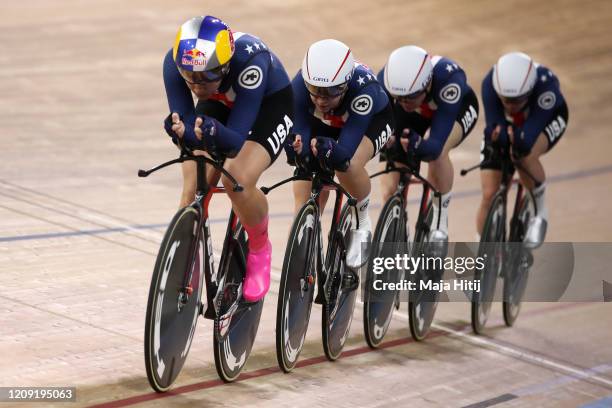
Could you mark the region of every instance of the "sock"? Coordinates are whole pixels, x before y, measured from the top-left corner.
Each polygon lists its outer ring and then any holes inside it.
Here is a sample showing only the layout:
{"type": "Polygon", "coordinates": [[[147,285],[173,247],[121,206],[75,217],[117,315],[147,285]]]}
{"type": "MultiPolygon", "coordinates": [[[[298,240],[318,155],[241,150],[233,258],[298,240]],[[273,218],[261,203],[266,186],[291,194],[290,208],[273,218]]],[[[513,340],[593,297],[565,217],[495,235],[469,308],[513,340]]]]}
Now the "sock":
{"type": "Polygon", "coordinates": [[[250,251],[258,251],[262,249],[266,244],[268,240],[268,222],[269,218],[267,214],[261,222],[255,225],[251,226],[244,225],[245,230],[248,235],[248,245],[250,251]]]}
{"type": "Polygon", "coordinates": [[[432,203],[433,216],[432,229],[437,229],[442,231],[448,234],[448,208],[452,194],[450,191],[441,195],[438,200],[436,197],[433,198],[432,203]],[[440,202],[441,204],[440,218],[438,221],[438,214],[440,206],[440,202]]]}
{"type": "Polygon", "coordinates": [[[547,221],[547,209],[545,205],[545,188],[546,186],[544,182],[537,187],[532,190],[532,193],[535,199],[537,210],[537,216],[541,217],[547,221]]]}
{"type": "Polygon", "coordinates": [[[369,216],[369,207],[370,195],[368,194],[365,198],[358,202],[356,206],[359,223],[359,230],[366,230],[371,231],[371,222],[369,216]]]}

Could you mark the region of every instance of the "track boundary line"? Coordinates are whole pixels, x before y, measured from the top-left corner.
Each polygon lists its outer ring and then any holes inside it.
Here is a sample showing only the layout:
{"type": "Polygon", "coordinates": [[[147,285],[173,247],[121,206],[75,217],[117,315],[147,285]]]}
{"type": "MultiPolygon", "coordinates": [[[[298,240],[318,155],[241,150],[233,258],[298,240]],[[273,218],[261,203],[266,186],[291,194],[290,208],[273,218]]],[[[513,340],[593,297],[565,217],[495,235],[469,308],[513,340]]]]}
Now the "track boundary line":
{"type": "MultiPolygon", "coordinates": [[[[223,386],[231,384],[226,383],[219,379],[213,379],[177,387],[165,393],[161,393],[151,392],[113,401],[106,402],[88,406],[92,408],[115,408],[129,406],[149,401],[173,397],[191,392],[223,386]]],[[[342,358],[350,357],[380,350],[418,342],[410,337],[401,338],[382,343],[378,349],[371,349],[368,345],[346,350],[342,353],[342,358]]],[[[272,366],[248,372],[243,372],[235,382],[240,382],[249,380],[274,374],[280,374],[282,370],[277,366],[272,366]]],[[[531,317],[554,312],[563,309],[567,309],[579,307],[586,304],[580,303],[572,303],[524,313],[525,318],[531,317]]],[[[319,364],[327,361],[326,356],[318,356],[302,360],[297,363],[298,368],[319,364]]],[[[452,337],[451,329],[442,328],[433,330],[426,339],[432,339],[438,337],[452,337]]],[[[460,330],[469,330],[470,325],[466,324],[460,330]]],[[[455,330],[455,332],[467,337],[468,335],[459,331],[455,330]]],[[[435,324],[431,326],[439,326],[435,324]]]]}

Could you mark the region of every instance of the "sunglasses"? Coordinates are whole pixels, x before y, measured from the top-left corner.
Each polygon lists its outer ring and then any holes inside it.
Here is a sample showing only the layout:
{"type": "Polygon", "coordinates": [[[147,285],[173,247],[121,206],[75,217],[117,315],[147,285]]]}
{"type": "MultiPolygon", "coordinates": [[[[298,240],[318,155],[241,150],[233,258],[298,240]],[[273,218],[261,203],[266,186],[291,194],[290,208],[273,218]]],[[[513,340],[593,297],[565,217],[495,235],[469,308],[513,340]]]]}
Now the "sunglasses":
{"type": "Polygon", "coordinates": [[[399,102],[413,102],[419,98],[424,94],[426,93],[426,89],[423,90],[412,94],[406,95],[393,95],[391,96],[399,102]]]}
{"type": "Polygon", "coordinates": [[[522,104],[526,102],[529,98],[531,94],[529,94],[517,97],[506,97],[500,96],[501,101],[505,104],[514,105],[522,104]]]}
{"type": "Polygon", "coordinates": [[[305,82],[305,85],[308,91],[313,97],[322,98],[332,99],[339,96],[343,95],[348,89],[348,85],[347,83],[335,86],[329,87],[320,87],[314,86],[305,82]]]}
{"type": "Polygon", "coordinates": [[[225,64],[208,71],[190,71],[179,69],[180,73],[184,80],[190,84],[194,85],[210,83],[215,82],[222,80],[229,71],[229,64],[225,64]]]}

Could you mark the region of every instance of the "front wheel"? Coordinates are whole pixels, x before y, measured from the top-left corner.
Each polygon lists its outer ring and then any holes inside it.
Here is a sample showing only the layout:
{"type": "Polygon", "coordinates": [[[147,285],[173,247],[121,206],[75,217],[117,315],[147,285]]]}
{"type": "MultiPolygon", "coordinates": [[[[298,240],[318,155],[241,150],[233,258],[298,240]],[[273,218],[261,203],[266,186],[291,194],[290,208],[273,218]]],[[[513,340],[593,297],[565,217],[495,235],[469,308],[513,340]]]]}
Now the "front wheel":
{"type": "Polygon", "coordinates": [[[329,243],[325,261],[327,274],[325,285],[325,300],[322,310],[322,329],[323,345],[326,356],[331,362],[339,358],[349,334],[357,292],[354,288],[346,288],[343,284],[344,279],[349,272],[345,262],[346,247],[350,230],[355,228],[356,222],[350,206],[346,205],[342,209],[338,223],[335,227],[337,231],[332,231],[331,238],[329,243]]]}
{"type": "Polygon", "coordinates": [[[164,392],[168,390],[180,372],[186,360],[193,338],[200,309],[204,272],[204,256],[205,250],[201,231],[198,235],[198,221],[200,217],[200,210],[191,206],[180,210],[171,221],[160,246],[151,281],[145,323],[145,362],[147,377],[152,388],[158,392],[164,392]],[[191,268],[191,282],[185,286],[185,279],[189,274],[191,268]]]}
{"type": "Polygon", "coordinates": [[[380,274],[374,272],[374,259],[392,258],[407,251],[405,216],[403,201],[400,196],[394,195],[385,204],[378,220],[373,238],[372,249],[372,255],[368,263],[365,282],[363,315],[364,333],[367,344],[372,348],[378,347],[382,341],[389,327],[394,310],[399,300],[399,294],[397,290],[384,289],[382,285],[399,283],[402,278],[402,271],[395,269],[386,269],[380,274]]]}
{"type": "Polygon", "coordinates": [[[285,372],[290,372],[295,366],[303,346],[308,326],[312,305],[315,286],[315,267],[314,263],[317,238],[317,206],[312,202],[307,202],[297,215],[292,227],[285,253],[279,291],[276,324],[276,344],[277,360],[280,368],[285,372]]]}
{"type": "MultiPolygon", "coordinates": [[[[414,290],[410,291],[408,304],[409,326],[412,337],[417,341],[421,341],[426,337],[430,330],[438,303],[440,292],[435,286],[439,285],[444,271],[435,266],[429,268],[420,266],[411,276],[414,283],[414,290]]],[[[422,224],[417,226],[411,253],[413,258],[424,257],[428,257],[429,232],[433,217],[433,209],[431,203],[429,203],[422,224]]]]}

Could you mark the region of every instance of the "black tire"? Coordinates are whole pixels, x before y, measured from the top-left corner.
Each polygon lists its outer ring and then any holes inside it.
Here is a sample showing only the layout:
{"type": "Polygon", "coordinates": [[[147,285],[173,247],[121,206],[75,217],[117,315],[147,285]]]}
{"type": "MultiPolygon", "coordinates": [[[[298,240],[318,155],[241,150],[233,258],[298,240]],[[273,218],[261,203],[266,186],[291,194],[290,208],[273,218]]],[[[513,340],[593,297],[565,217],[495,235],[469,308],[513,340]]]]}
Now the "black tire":
{"type": "Polygon", "coordinates": [[[314,203],[309,201],[302,208],[296,217],[291,230],[286,248],[279,289],[276,323],[276,350],[279,367],[286,373],[290,372],[295,366],[304,343],[310,316],[315,288],[315,267],[314,263],[317,239],[317,208],[314,203]]]}
{"type": "Polygon", "coordinates": [[[528,278],[528,273],[533,260],[531,251],[523,246],[522,244],[530,218],[535,215],[535,209],[532,201],[529,197],[525,196],[520,203],[517,220],[511,224],[507,261],[506,264],[507,270],[504,275],[503,314],[505,323],[509,328],[514,324],[520,312],[523,297],[526,289],[528,278]]]}
{"type": "Polygon", "coordinates": [[[363,292],[364,297],[363,314],[364,336],[368,345],[372,348],[377,348],[382,341],[389,327],[396,304],[398,292],[390,290],[375,290],[374,285],[376,279],[385,283],[399,283],[402,277],[402,271],[396,270],[386,270],[380,274],[374,274],[374,259],[392,257],[403,252],[406,247],[405,214],[403,207],[403,201],[400,196],[394,195],[387,201],[382,210],[377,223],[372,243],[372,255],[368,263],[368,268],[366,272],[365,286],[363,292]]]}
{"type": "Polygon", "coordinates": [[[150,285],[145,324],[145,362],[147,377],[152,388],[158,392],[164,392],[168,390],[182,369],[191,345],[200,310],[203,287],[205,247],[200,230],[199,238],[195,227],[200,217],[200,211],[193,207],[186,207],[178,212],[169,224],[161,244],[156,261],[150,285]],[[183,286],[188,269],[193,264],[191,284],[193,291],[184,307],[179,305],[178,293],[183,286]]]}
{"type": "MultiPolygon", "coordinates": [[[[410,291],[408,304],[409,326],[412,337],[417,341],[422,341],[428,334],[436,311],[440,292],[435,290],[421,289],[420,282],[428,280],[437,281],[441,279],[443,271],[426,271],[419,267],[411,277],[412,281],[416,283],[416,289],[410,291]]],[[[433,215],[431,203],[429,203],[424,217],[424,222],[415,229],[415,237],[411,252],[413,257],[419,257],[423,254],[426,255],[428,238],[433,215]]]]}
{"type": "Polygon", "coordinates": [[[474,269],[474,280],[480,280],[480,292],[473,291],[471,301],[471,322],[473,330],[476,334],[481,334],[483,331],[489,316],[495,294],[497,280],[504,263],[504,252],[506,209],[502,193],[497,193],[493,199],[485,221],[478,250],[478,256],[485,259],[483,270],[474,269]]]}
{"type": "Polygon", "coordinates": [[[226,382],[232,382],[237,378],[248,360],[257,332],[263,306],[264,299],[254,304],[239,301],[237,309],[231,314],[229,319],[222,319],[222,317],[235,302],[239,294],[246,270],[246,258],[248,251],[244,232],[241,225],[237,224],[236,229],[232,232],[229,225],[219,266],[218,280],[219,294],[216,300],[218,315],[215,319],[213,342],[215,364],[219,377],[226,382]]]}
{"type": "Polygon", "coordinates": [[[327,301],[323,303],[322,314],[322,329],[323,345],[326,357],[331,361],[339,359],[350,330],[356,298],[358,290],[347,290],[342,288],[342,282],[346,267],[345,262],[346,247],[349,231],[355,227],[356,221],[350,207],[346,204],[342,209],[336,231],[332,231],[331,238],[329,242],[325,261],[329,275],[326,280],[325,287],[327,301]]]}

